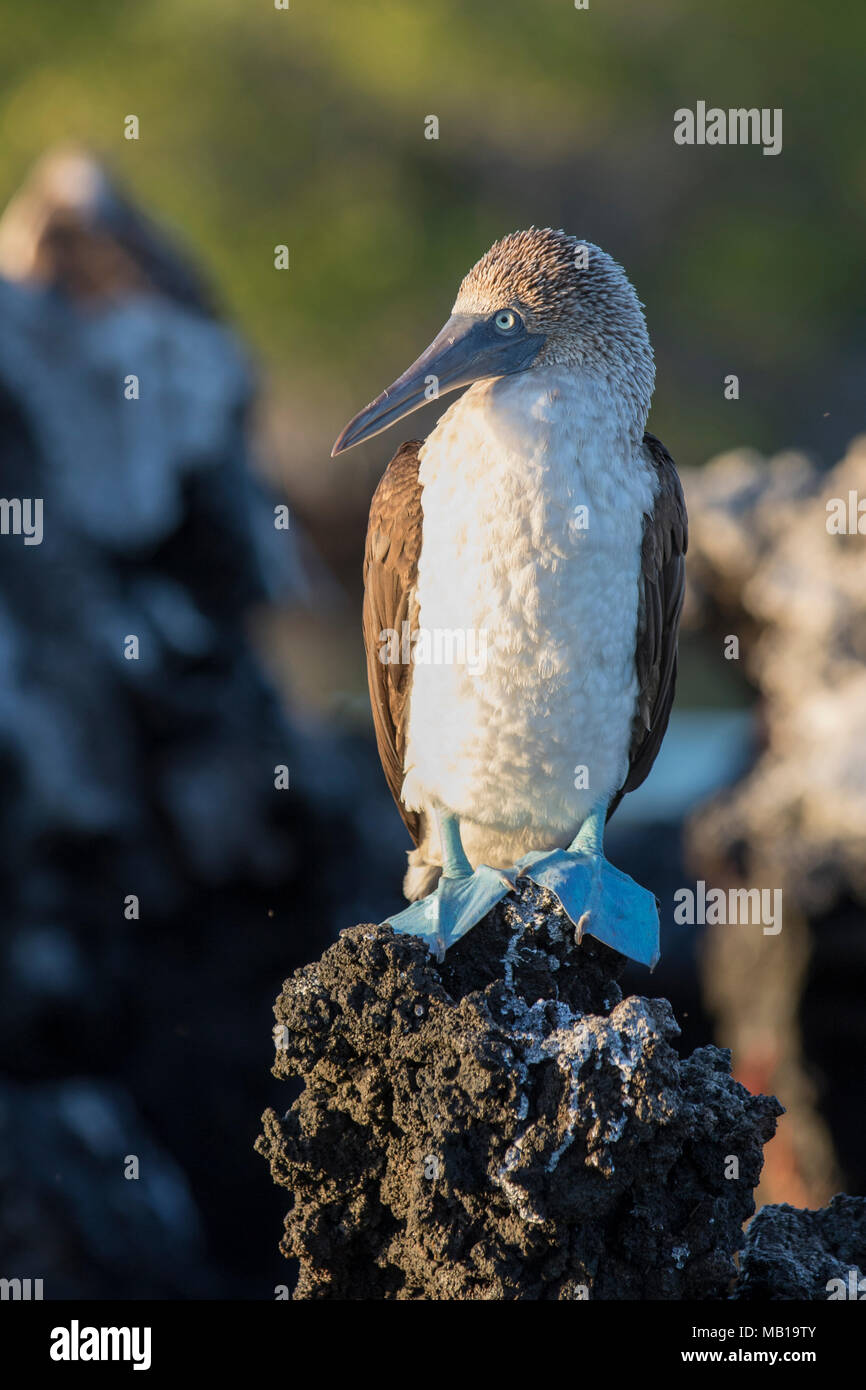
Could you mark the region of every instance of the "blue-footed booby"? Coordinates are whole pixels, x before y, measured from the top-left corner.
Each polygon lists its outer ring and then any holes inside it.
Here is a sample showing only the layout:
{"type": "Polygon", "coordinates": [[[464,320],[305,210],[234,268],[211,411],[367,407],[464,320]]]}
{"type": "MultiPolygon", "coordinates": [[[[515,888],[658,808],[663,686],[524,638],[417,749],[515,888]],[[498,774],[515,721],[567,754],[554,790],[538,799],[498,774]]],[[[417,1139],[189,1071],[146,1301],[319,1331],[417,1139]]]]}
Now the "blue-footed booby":
{"type": "Polygon", "coordinates": [[[599,247],[554,230],[530,228],[498,241],[465,276],[448,322],[414,364],[346,426],[333,448],[335,455],[386,429],[433,397],[466,387],[425,440],[409,440],[396,452],[373,496],[365,552],[363,625],[374,726],[385,776],[415,845],[403,887],[411,906],[388,920],[395,929],[421,936],[440,958],[525,875],[555,893],[577,928],[650,967],[658,960],[658,909],[654,897],[605,860],[603,828],[623,796],[647,778],[666,729],[674,692],[687,534],[686,510],[675,465],[662,443],[644,430],[654,383],[654,360],[641,304],[623,269],[599,247]]]}

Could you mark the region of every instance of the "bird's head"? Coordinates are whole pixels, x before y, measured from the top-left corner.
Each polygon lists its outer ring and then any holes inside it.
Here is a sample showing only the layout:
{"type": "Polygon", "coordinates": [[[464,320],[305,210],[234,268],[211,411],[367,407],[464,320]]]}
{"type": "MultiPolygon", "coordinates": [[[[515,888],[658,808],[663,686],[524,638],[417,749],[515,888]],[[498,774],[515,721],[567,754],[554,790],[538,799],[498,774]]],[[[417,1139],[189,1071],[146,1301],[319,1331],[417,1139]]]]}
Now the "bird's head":
{"type": "Polygon", "coordinates": [[[643,431],[654,382],[653,357],[641,304],[623,269],[600,248],[556,230],[532,228],[508,235],[492,246],[464,277],[448,322],[421,356],[388,389],[350,421],[333,446],[334,456],[386,429],[432,399],[484,379],[529,372],[556,365],[573,370],[576,376],[606,380],[609,389],[623,396],[638,431],[643,431]]]}

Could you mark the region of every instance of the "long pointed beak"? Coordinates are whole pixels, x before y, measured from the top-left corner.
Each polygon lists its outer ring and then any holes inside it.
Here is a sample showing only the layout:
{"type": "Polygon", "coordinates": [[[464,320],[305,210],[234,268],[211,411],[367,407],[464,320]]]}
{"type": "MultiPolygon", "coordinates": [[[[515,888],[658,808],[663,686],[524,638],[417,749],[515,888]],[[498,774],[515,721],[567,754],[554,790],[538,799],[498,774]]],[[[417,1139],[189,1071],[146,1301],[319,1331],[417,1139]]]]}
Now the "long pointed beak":
{"type": "Polygon", "coordinates": [[[385,391],[350,421],[338,438],[332,450],[333,457],[385,430],[431,400],[482,379],[510,374],[525,369],[537,355],[544,341],[543,335],[526,333],[522,328],[513,338],[498,334],[487,316],[454,314],[419,358],[385,391]]]}

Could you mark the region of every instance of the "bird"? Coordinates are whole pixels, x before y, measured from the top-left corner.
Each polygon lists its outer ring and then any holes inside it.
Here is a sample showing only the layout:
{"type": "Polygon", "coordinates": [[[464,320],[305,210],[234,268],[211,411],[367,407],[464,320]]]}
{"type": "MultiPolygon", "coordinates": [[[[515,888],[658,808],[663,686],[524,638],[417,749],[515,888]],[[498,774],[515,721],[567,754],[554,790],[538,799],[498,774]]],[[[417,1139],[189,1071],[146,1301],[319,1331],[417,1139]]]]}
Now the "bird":
{"type": "Polygon", "coordinates": [[[429,401],[462,389],[425,439],[405,441],[391,459],[372,497],[364,556],[363,628],[373,720],[383,772],[413,842],[403,886],[409,907],[387,919],[394,930],[421,937],[438,960],[525,877],[554,893],[574,925],[577,944],[586,933],[652,969],[660,956],[657,899],[605,858],[604,826],[625,795],[644,783],[667,729],[676,684],[678,632],[684,594],[688,522],[674,459],[646,426],[655,380],[654,359],[642,303],[621,265],[595,244],[557,229],[530,227],[498,240],[464,276],[446,324],[416,361],[344,427],[331,452],[334,457],[389,428],[429,401]]]}

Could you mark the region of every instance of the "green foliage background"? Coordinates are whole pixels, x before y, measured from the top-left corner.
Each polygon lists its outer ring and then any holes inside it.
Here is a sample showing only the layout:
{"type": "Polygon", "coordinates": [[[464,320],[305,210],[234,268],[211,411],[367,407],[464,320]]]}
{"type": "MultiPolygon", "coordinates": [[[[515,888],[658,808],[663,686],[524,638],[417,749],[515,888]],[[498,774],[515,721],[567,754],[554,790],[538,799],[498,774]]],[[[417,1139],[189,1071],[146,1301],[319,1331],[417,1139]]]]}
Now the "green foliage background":
{"type": "Polygon", "coordinates": [[[324,449],[348,414],[377,392],[423,347],[446,316],[461,275],[494,238],[523,224],[554,224],[598,242],[624,262],[646,305],[660,368],[653,424],[684,465],[743,441],[768,449],[803,444],[830,463],[861,424],[866,355],[864,245],[866,226],[866,147],[862,110],[866,6],[802,0],[733,0],[712,6],[678,0],[592,0],[583,12],[569,0],[292,0],[286,12],[267,0],[88,0],[87,5],[3,0],[0,66],[0,196],[10,196],[37,155],[65,138],[81,139],[106,156],[135,198],[180,232],[217,285],[225,306],[275,375],[309,411],[309,427],[324,449]],[[700,99],[722,106],[782,107],[785,150],[774,159],[755,148],[680,148],[673,144],[673,112],[700,99]],[[740,376],[741,402],[724,402],[721,379],[729,371],[740,376]],[[289,244],[292,270],[273,270],[273,246],[289,244]],[[439,142],[424,140],[424,116],[435,112],[441,122],[439,142]],[[123,140],[123,117],[140,117],[140,141],[123,140]]]}

